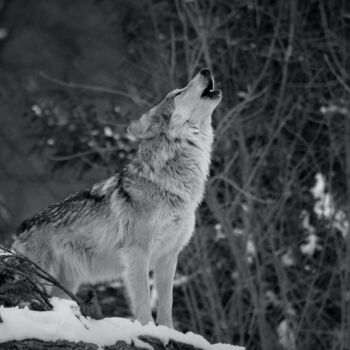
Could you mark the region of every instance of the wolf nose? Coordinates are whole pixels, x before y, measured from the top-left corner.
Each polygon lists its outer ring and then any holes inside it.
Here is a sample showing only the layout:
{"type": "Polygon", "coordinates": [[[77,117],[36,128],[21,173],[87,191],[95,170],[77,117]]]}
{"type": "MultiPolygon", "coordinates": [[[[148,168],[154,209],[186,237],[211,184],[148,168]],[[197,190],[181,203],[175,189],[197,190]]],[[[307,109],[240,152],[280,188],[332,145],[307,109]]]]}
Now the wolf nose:
{"type": "Polygon", "coordinates": [[[200,73],[202,75],[207,78],[210,78],[211,77],[211,73],[209,69],[207,68],[205,68],[201,70],[200,73]]]}

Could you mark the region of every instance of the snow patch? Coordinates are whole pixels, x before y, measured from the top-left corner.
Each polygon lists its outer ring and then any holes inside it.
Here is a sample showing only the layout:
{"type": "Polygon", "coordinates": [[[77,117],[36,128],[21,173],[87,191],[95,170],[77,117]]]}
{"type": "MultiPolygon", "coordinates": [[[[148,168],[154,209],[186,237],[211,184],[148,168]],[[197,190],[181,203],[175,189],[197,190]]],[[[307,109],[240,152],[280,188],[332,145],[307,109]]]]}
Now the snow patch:
{"type": "Polygon", "coordinates": [[[88,318],[82,316],[76,303],[70,300],[56,298],[52,298],[51,302],[53,306],[53,311],[34,311],[27,308],[19,309],[18,307],[10,308],[0,306],[0,315],[3,321],[0,325],[0,343],[15,340],[21,340],[33,338],[45,341],[50,341],[65,340],[73,342],[82,342],[93,343],[101,347],[115,344],[118,341],[123,341],[129,344],[133,343],[138,346],[150,349],[150,345],[140,340],[138,336],[147,336],[159,338],[165,344],[172,340],[192,345],[205,350],[243,350],[244,348],[236,346],[224,344],[211,344],[199,335],[189,332],[185,334],[168,328],[163,326],[157,326],[150,324],[143,326],[138,321],[132,322],[126,319],[116,317],[99,320],[95,320],[88,318]]]}
{"type": "Polygon", "coordinates": [[[104,127],[104,132],[105,136],[109,137],[113,137],[114,136],[113,129],[112,131],[111,127],[107,126],[104,127]]]}
{"type": "Polygon", "coordinates": [[[248,263],[251,264],[254,262],[254,259],[256,255],[256,250],[255,245],[251,237],[249,237],[247,241],[246,248],[246,258],[248,263]]]}
{"type": "Polygon", "coordinates": [[[12,250],[11,249],[7,250],[3,249],[0,247],[0,256],[10,256],[14,254],[16,253],[12,250]]]}
{"type": "Polygon", "coordinates": [[[337,229],[341,232],[344,238],[348,234],[349,230],[349,223],[343,210],[336,208],[333,197],[331,193],[327,192],[326,185],[326,179],[324,175],[318,172],[315,177],[316,181],[314,187],[310,190],[315,199],[314,211],[316,215],[320,218],[324,218],[329,220],[333,228],[337,229]]]}
{"type": "Polygon", "coordinates": [[[284,320],[278,325],[277,330],[279,341],[279,342],[283,349],[288,350],[296,350],[296,341],[294,332],[289,321],[285,320],[284,320]]]}
{"type": "Polygon", "coordinates": [[[234,228],[233,230],[233,234],[236,236],[240,236],[244,234],[244,230],[240,228],[234,228]]]}
{"type": "Polygon", "coordinates": [[[290,249],[288,249],[288,251],[282,255],[282,263],[283,265],[288,267],[295,266],[296,264],[293,254],[292,250],[290,249]]]}
{"type": "Polygon", "coordinates": [[[301,214],[302,220],[302,226],[308,234],[308,235],[306,239],[306,243],[301,245],[300,248],[301,252],[306,255],[313,256],[316,250],[320,249],[320,247],[318,243],[318,236],[314,233],[316,232],[315,227],[311,225],[310,220],[310,214],[305,211],[304,210],[301,214]]]}
{"type": "Polygon", "coordinates": [[[217,241],[221,240],[226,239],[226,237],[223,231],[222,225],[219,223],[218,223],[214,225],[215,235],[215,241],[217,241]]]}
{"type": "Polygon", "coordinates": [[[349,115],[349,111],[347,108],[337,105],[330,105],[328,106],[321,106],[320,108],[320,112],[325,115],[328,114],[333,114],[337,113],[347,116],[349,115]]]}
{"type": "Polygon", "coordinates": [[[184,275],[180,275],[176,274],[175,277],[173,284],[174,287],[179,287],[184,285],[188,283],[190,279],[189,278],[188,276],[184,275]]]}
{"type": "Polygon", "coordinates": [[[318,242],[318,238],[315,234],[311,234],[307,237],[307,241],[306,243],[301,245],[300,248],[301,252],[306,255],[313,256],[313,255],[318,247],[319,248],[318,242]]]}

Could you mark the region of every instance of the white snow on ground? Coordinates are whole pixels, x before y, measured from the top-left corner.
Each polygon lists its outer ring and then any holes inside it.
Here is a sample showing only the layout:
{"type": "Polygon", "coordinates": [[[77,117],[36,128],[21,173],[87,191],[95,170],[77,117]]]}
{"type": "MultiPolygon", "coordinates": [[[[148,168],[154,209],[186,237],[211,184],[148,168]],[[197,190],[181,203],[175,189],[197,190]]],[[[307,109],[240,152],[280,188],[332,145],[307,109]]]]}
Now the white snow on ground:
{"type": "Polygon", "coordinates": [[[124,341],[129,344],[133,343],[137,346],[152,349],[152,347],[138,339],[139,336],[151,336],[159,339],[166,344],[172,339],[176,341],[186,343],[205,350],[242,350],[245,348],[224,344],[211,344],[199,335],[189,332],[185,334],[176,331],[163,326],[157,326],[150,324],[143,326],[136,321],[132,322],[126,319],[116,317],[99,320],[95,320],[83,317],[80,313],[77,304],[70,300],[52,298],[51,302],[53,306],[53,311],[34,311],[27,308],[7,308],[0,305],[0,316],[3,321],[0,325],[0,343],[15,340],[22,340],[32,338],[48,341],[66,340],[73,342],[84,342],[93,343],[101,347],[115,344],[118,341],[124,341]]]}

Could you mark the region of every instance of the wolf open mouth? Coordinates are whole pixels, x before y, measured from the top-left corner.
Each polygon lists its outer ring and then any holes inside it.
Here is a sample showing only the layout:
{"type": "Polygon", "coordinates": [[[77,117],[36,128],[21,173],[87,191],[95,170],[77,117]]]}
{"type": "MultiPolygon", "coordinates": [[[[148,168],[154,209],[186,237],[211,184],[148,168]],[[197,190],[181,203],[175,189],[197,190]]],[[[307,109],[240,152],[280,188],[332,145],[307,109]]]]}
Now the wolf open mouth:
{"type": "Polygon", "coordinates": [[[219,96],[220,94],[220,90],[213,90],[214,86],[214,83],[212,77],[210,76],[209,80],[208,78],[208,83],[201,96],[203,98],[215,98],[219,96]]]}
{"type": "Polygon", "coordinates": [[[201,98],[208,98],[210,99],[219,97],[220,93],[220,90],[213,90],[207,87],[203,92],[201,96],[201,98]]]}

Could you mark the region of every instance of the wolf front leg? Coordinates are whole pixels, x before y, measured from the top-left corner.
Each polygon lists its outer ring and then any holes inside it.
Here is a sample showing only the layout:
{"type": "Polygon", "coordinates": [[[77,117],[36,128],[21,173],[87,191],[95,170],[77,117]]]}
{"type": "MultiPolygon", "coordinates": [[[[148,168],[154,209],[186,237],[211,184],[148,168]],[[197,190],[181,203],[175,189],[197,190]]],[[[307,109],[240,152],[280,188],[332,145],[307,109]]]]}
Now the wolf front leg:
{"type": "Polygon", "coordinates": [[[171,254],[164,256],[160,257],[157,262],[154,270],[155,276],[155,281],[156,289],[158,294],[157,317],[157,324],[164,325],[170,328],[173,328],[172,312],[173,296],[173,283],[176,269],[177,261],[177,254],[171,254]]]}
{"type": "Polygon", "coordinates": [[[150,299],[149,272],[149,254],[148,250],[142,247],[133,247],[129,249],[125,259],[125,273],[124,277],[126,284],[130,300],[131,300],[134,316],[140,323],[144,325],[152,321],[153,321],[151,312],[150,299]]]}

